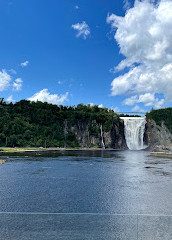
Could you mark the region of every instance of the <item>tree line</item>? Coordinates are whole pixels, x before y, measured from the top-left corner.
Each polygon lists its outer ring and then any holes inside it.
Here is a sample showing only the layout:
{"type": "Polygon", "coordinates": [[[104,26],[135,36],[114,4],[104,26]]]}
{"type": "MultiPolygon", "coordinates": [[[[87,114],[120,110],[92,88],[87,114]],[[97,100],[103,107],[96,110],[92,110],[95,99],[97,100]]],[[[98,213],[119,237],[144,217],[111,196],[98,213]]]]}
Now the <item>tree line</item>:
{"type": "Polygon", "coordinates": [[[0,147],[79,147],[79,143],[77,140],[75,133],[71,130],[73,125],[74,126],[79,123],[84,122],[88,123],[89,135],[99,136],[99,130],[98,125],[102,123],[103,131],[109,131],[111,128],[113,123],[119,122],[119,117],[113,110],[105,108],[100,108],[96,105],[93,106],[89,105],[79,104],[76,106],[59,106],[40,101],[34,102],[26,100],[22,100],[13,104],[14,103],[6,103],[3,98],[0,98],[0,147]]]}
{"type": "Polygon", "coordinates": [[[156,110],[153,109],[148,113],[146,115],[147,118],[152,119],[156,122],[157,125],[161,126],[162,120],[166,126],[170,131],[172,134],[172,108],[169,107],[169,108],[160,109],[156,110]]]}

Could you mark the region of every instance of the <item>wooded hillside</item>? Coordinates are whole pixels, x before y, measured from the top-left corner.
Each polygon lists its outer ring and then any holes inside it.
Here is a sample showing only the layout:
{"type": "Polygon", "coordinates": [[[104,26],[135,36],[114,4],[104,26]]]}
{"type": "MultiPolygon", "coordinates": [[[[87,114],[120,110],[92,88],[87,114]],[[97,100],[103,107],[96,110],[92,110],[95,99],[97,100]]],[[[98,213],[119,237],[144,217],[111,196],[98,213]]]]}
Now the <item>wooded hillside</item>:
{"type": "Polygon", "coordinates": [[[7,104],[2,97],[0,100],[0,146],[3,147],[5,146],[10,147],[66,147],[64,146],[72,147],[76,147],[80,145],[77,140],[74,132],[70,131],[71,127],[79,122],[83,122],[87,121],[89,127],[89,131],[90,135],[94,135],[99,134],[100,129],[95,124],[95,127],[93,123],[102,124],[104,132],[109,131],[113,123],[119,122],[119,117],[113,110],[109,110],[106,108],[99,108],[97,105],[93,106],[80,104],[76,106],[59,106],[46,103],[39,102],[31,102],[26,100],[22,100],[14,104],[13,103],[7,104]]]}

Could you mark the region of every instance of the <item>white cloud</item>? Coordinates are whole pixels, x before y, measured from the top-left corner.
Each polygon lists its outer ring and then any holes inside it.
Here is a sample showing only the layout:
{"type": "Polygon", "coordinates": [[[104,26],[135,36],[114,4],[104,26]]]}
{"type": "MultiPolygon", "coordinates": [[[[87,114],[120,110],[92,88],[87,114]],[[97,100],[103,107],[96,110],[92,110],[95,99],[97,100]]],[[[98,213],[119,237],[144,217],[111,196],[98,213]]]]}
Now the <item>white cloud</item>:
{"type": "Polygon", "coordinates": [[[13,90],[16,91],[20,91],[22,87],[23,83],[22,85],[23,82],[21,78],[17,78],[13,83],[13,90]]]}
{"type": "Polygon", "coordinates": [[[123,0],[124,7],[123,5],[124,10],[128,10],[130,8],[131,4],[129,1],[130,0],[123,0]]]}
{"type": "Polygon", "coordinates": [[[138,102],[146,104],[145,105],[145,106],[149,106],[154,104],[156,102],[155,95],[150,93],[146,93],[144,94],[139,96],[138,102]]]}
{"type": "Polygon", "coordinates": [[[144,103],[146,107],[147,106],[153,105],[156,99],[155,100],[155,95],[150,93],[145,93],[145,94],[137,96],[138,95],[133,96],[129,98],[126,98],[123,102],[124,106],[125,105],[131,106],[137,103],[144,103]]]}
{"type": "Polygon", "coordinates": [[[99,108],[103,108],[104,107],[103,104],[98,105],[99,108]]]}
{"type": "Polygon", "coordinates": [[[132,108],[132,111],[145,113],[147,111],[141,108],[137,105],[136,106],[132,108]]]}
{"type": "Polygon", "coordinates": [[[17,73],[16,70],[12,69],[10,69],[9,72],[14,75],[18,74],[17,73]]]}
{"type": "Polygon", "coordinates": [[[93,103],[89,103],[89,104],[92,108],[95,104],[93,103]]]}
{"type": "Polygon", "coordinates": [[[115,113],[119,113],[120,111],[119,107],[111,107],[111,108],[115,113]]]}
{"type": "Polygon", "coordinates": [[[36,102],[37,101],[46,102],[58,105],[60,105],[64,104],[64,102],[68,100],[68,94],[70,93],[66,92],[66,93],[59,96],[58,94],[50,94],[48,91],[48,89],[44,89],[39,92],[35,93],[32,97],[28,98],[28,100],[36,102]]]}
{"type": "Polygon", "coordinates": [[[137,96],[133,96],[129,98],[126,98],[123,102],[124,105],[131,106],[138,102],[138,100],[137,96]]]}
{"type": "Polygon", "coordinates": [[[4,68],[1,72],[0,70],[0,91],[4,91],[9,89],[12,88],[12,90],[16,91],[20,91],[22,87],[22,84],[23,82],[21,78],[17,78],[16,80],[12,82],[12,77],[8,72],[12,72],[10,73],[12,74],[16,74],[15,70],[11,69],[7,72],[6,70],[4,68]]]}
{"type": "Polygon", "coordinates": [[[126,98],[123,102],[124,105],[131,106],[135,104],[142,103],[146,106],[153,106],[157,109],[162,107],[164,105],[165,101],[164,99],[158,100],[160,99],[156,98],[154,94],[150,93],[146,93],[142,95],[136,95],[129,97],[131,98],[126,98]]]}
{"type": "Polygon", "coordinates": [[[79,6],[77,5],[76,4],[75,9],[79,9],[79,6]]]}
{"type": "Polygon", "coordinates": [[[11,80],[11,76],[5,71],[7,70],[2,69],[4,70],[0,71],[0,91],[4,91],[4,90],[8,89],[8,88],[10,85],[11,80]]]}
{"type": "Polygon", "coordinates": [[[155,108],[157,109],[162,108],[163,104],[164,106],[165,100],[163,99],[159,100],[156,98],[154,105],[155,108]]]}
{"type": "MultiPolygon", "coordinates": [[[[96,106],[100,107],[98,108],[104,108],[103,104],[100,104],[96,106]]],[[[97,104],[91,103],[88,104],[92,107],[96,105],[97,104]]]]}
{"type": "Polygon", "coordinates": [[[124,95],[122,94],[133,96],[126,101],[134,102],[143,102],[148,107],[152,100],[138,99],[143,97],[148,98],[154,95],[154,101],[151,102],[158,107],[164,105],[164,99],[159,100],[155,98],[155,94],[159,93],[164,95],[166,101],[172,101],[172,40],[172,0],[161,0],[158,4],[152,3],[155,1],[147,0],[140,1],[136,0],[133,8],[128,9],[124,17],[120,17],[112,14],[107,17],[107,22],[111,24],[113,30],[117,29],[114,37],[118,44],[120,49],[120,53],[124,55],[125,59],[119,63],[115,70],[122,70],[128,66],[130,71],[114,79],[112,83],[112,95],[124,95]]]}
{"type": "Polygon", "coordinates": [[[5,100],[8,102],[14,102],[16,100],[14,100],[12,95],[10,96],[5,100]]]}
{"type": "Polygon", "coordinates": [[[82,23],[77,23],[73,25],[72,26],[73,29],[77,31],[76,37],[83,37],[85,40],[88,36],[89,34],[90,36],[90,29],[88,25],[84,20],[82,23]]]}
{"type": "Polygon", "coordinates": [[[23,67],[26,67],[29,63],[29,61],[24,61],[26,62],[22,62],[20,65],[23,67]]]}

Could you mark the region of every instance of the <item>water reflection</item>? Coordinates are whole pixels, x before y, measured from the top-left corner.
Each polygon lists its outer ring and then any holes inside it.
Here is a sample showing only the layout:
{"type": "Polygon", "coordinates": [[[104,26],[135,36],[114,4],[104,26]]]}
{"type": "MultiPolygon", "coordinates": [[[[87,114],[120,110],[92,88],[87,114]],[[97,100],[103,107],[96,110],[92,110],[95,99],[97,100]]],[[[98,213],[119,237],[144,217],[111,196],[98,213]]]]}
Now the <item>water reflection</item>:
{"type": "Polygon", "coordinates": [[[73,151],[55,152],[50,156],[48,152],[40,156],[31,156],[26,157],[20,156],[6,156],[6,163],[0,166],[0,203],[0,211],[16,211],[73,212],[115,213],[128,214],[137,214],[141,213],[148,214],[167,214],[172,213],[171,205],[172,193],[171,189],[172,171],[172,163],[170,159],[159,159],[149,156],[149,152],[145,151],[73,151]]]}

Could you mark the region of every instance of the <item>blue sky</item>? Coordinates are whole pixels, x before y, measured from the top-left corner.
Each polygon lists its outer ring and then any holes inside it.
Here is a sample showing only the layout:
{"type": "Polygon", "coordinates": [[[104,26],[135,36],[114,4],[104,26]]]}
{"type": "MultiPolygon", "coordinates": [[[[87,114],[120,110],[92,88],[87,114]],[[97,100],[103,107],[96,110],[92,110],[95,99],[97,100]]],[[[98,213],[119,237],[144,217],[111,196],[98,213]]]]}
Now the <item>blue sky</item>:
{"type": "MultiPolygon", "coordinates": [[[[140,72],[145,70],[146,66],[141,66],[143,62],[141,58],[135,58],[133,62],[130,66],[125,63],[125,67],[118,71],[113,69],[125,58],[131,61],[131,56],[136,56],[136,50],[131,55],[131,48],[125,51],[127,44],[124,40],[119,37],[115,40],[114,36],[117,29],[122,33],[125,33],[124,25],[114,18],[113,14],[120,16],[125,17],[126,13],[124,9],[126,6],[135,9],[134,1],[104,0],[52,0],[48,1],[42,0],[2,0],[0,3],[0,26],[1,32],[0,45],[1,49],[0,68],[1,73],[0,80],[0,86],[1,96],[8,100],[13,100],[17,101],[24,99],[39,100],[68,105],[76,105],[80,103],[86,104],[91,103],[110,108],[112,107],[121,111],[131,111],[132,108],[136,111],[148,110],[152,107],[170,106],[171,100],[168,95],[167,89],[154,91],[155,88],[153,84],[151,89],[146,86],[146,82],[143,83],[142,90],[138,90],[140,85],[135,89],[135,81],[125,91],[121,91],[130,81],[129,77],[124,75],[132,70],[133,78],[140,78],[140,72]],[[85,27],[83,33],[76,29],[78,24],[78,29],[85,23],[85,27]],[[133,71],[133,67],[139,65],[139,69],[133,71]],[[80,32],[80,36],[76,35],[80,32]],[[119,54],[120,50],[123,54],[119,54]],[[115,24],[119,25],[114,27],[115,24]]],[[[146,7],[147,1],[143,1],[143,4],[138,7],[141,9],[146,7]]],[[[171,59],[161,66],[161,68],[171,63],[171,59]]],[[[134,32],[133,28],[128,30],[128,36],[134,32]]],[[[150,19],[150,26],[154,24],[155,20],[150,19]]],[[[150,53],[149,61],[155,61],[150,53]]],[[[129,15],[136,17],[134,10],[129,15]]],[[[148,8],[155,7],[151,2],[148,8]]],[[[156,43],[149,40],[153,47],[156,43]]],[[[158,52],[153,54],[159,58],[158,52]]],[[[142,34],[139,31],[135,34],[142,34]]],[[[170,84],[169,79],[165,80],[170,84]]],[[[142,17],[146,17],[145,13],[142,17]]],[[[162,55],[162,63],[164,59],[162,55]]],[[[168,73],[172,71],[168,69],[168,73]]],[[[158,77],[161,77],[160,72],[158,77]]],[[[153,78],[152,83],[155,82],[153,78]]]]}

